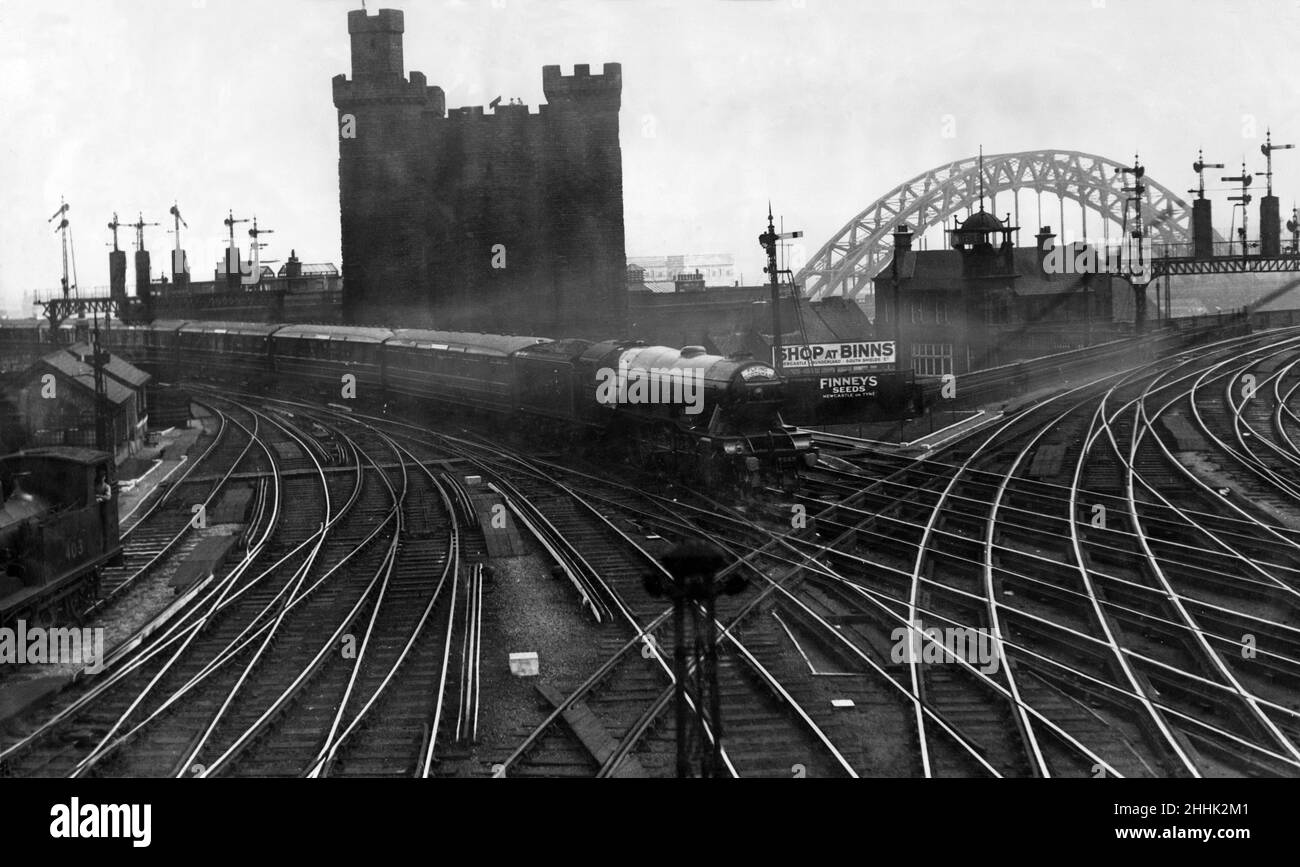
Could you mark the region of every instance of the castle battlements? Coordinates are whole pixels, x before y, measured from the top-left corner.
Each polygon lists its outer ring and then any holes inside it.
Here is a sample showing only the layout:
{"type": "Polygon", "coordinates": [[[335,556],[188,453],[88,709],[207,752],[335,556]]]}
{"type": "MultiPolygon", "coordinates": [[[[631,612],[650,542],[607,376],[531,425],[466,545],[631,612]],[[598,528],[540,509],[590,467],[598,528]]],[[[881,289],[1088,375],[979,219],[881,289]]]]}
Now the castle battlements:
{"type": "Polygon", "coordinates": [[[419,72],[411,72],[409,81],[404,78],[396,79],[384,79],[364,78],[354,81],[341,74],[332,79],[334,105],[341,111],[346,111],[357,106],[371,104],[406,105],[417,105],[440,116],[446,113],[445,93],[441,87],[427,85],[426,75],[419,72]]]}
{"type": "Polygon", "coordinates": [[[348,11],[348,31],[350,35],[365,33],[404,33],[404,12],[400,10],[388,9],[380,9],[376,14],[370,15],[365,9],[348,11]]]}
{"type": "Polygon", "coordinates": [[[602,107],[618,110],[621,106],[622,71],[620,63],[605,63],[602,74],[592,75],[588,64],[575,65],[573,75],[563,76],[560,65],[550,65],[543,67],[543,91],[549,104],[560,105],[582,103],[598,104],[602,107]]]}
{"type": "Polygon", "coordinates": [[[539,106],[535,109],[529,106],[520,104],[500,104],[493,110],[489,110],[483,106],[465,106],[448,110],[446,116],[449,121],[470,122],[490,122],[497,120],[504,122],[525,120],[529,118],[536,118],[546,111],[547,105],[539,106]]]}
{"type": "Polygon", "coordinates": [[[424,73],[404,71],[402,13],[385,9],[373,16],[357,10],[348,16],[353,75],[333,78],[334,102],[340,113],[339,164],[340,228],[346,281],[343,299],[345,320],[352,324],[400,322],[415,327],[603,338],[626,330],[626,287],[619,115],[622,81],[620,64],[608,63],[598,75],[582,64],[565,76],[558,65],[543,68],[544,103],[533,107],[517,102],[447,108],[444,89],[429,85],[424,73]],[[499,247],[509,251],[509,268],[505,266],[499,247]]]}

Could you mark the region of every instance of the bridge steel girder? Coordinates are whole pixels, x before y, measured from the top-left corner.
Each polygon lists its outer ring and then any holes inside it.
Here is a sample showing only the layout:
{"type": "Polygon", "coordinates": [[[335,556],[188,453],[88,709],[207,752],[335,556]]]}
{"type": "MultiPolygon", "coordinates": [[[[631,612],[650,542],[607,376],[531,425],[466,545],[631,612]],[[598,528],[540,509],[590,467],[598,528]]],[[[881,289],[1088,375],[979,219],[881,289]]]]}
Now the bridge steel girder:
{"type": "Polygon", "coordinates": [[[1148,269],[1152,280],[1167,276],[1254,273],[1286,273],[1300,271],[1300,257],[1295,256],[1265,257],[1254,255],[1246,257],[1215,257],[1210,259],[1178,258],[1155,258],[1149,264],[1148,269]]]}
{"type": "MultiPolygon", "coordinates": [[[[893,250],[892,231],[901,223],[907,223],[918,233],[931,226],[945,224],[952,215],[979,202],[980,157],[972,156],[923,172],[874,202],[850,221],[810,259],[794,278],[810,301],[838,294],[855,299],[870,290],[870,282],[891,259],[893,250]]],[[[1121,188],[1131,184],[1131,176],[1115,171],[1128,165],[1106,157],[1074,151],[1042,150],[983,156],[984,187],[986,195],[1028,189],[1072,200],[1116,224],[1122,224],[1127,194],[1121,188]]],[[[1173,244],[1191,241],[1191,206],[1147,174],[1141,212],[1148,239],[1173,244]]]]}

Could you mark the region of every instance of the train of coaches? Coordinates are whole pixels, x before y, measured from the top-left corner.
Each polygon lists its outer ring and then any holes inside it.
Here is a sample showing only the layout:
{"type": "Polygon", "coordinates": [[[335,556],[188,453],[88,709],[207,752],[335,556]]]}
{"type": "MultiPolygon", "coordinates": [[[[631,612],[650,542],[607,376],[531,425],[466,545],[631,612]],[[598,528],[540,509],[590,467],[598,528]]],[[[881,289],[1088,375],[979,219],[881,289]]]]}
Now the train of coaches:
{"type": "MultiPolygon", "coordinates": [[[[627,447],[635,464],[710,487],[796,486],[801,469],[817,462],[811,435],[782,421],[786,384],[772,367],[747,355],[716,356],[699,347],[672,349],[632,340],[592,341],[403,329],[188,321],[158,321],[145,325],[114,325],[99,330],[103,347],[149,369],[161,382],[208,378],[257,389],[262,382],[293,382],[333,400],[354,397],[376,404],[409,399],[435,402],[512,419],[528,418],[528,430],[547,428],[572,434],[585,430],[627,447]]],[[[0,322],[0,351],[12,352],[26,346],[72,343],[86,337],[84,321],[64,321],[51,341],[48,324],[39,320],[0,322]]]]}
{"type": "MultiPolygon", "coordinates": [[[[679,350],[628,341],[549,340],[531,337],[309,325],[161,321],[145,325],[115,325],[99,331],[102,346],[149,369],[161,381],[210,380],[253,390],[269,382],[290,383],[294,394],[311,391],[327,399],[372,398],[371,406],[411,400],[469,409],[510,421],[514,429],[560,436],[589,435],[628,450],[634,462],[658,472],[717,488],[796,487],[801,468],[817,463],[811,435],[782,422],[783,382],[772,367],[745,356],[719,357],[694,346],[679,350]]],[[[103,565],[121,556],[114,495],[101,495],[112,469],[110,456],[83,449],[49,447],[0,459],[4,503],[0,511],[0,622],[45,615],[56,607],[75,614],[94,592],[94,579],[103,565]]],[[[36,357],[54,344],[68,345],[88,338],[84,322],[67,322],[52,334],[45,322],[0,321],[0,351],[6,358],[36,357]]]]}

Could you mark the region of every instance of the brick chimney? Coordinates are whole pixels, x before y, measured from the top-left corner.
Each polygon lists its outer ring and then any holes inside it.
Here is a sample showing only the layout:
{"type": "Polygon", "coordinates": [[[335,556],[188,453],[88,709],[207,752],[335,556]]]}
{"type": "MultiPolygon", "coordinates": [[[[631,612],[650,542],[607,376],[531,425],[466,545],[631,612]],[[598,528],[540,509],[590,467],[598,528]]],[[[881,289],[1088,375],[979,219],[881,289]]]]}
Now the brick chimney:
{"type": "Polygon", "coordinates": [[[1036,242],[1036,257],[1040,274],[1046,277],[1051,277],[1046,268],[1045,261],[1047,254],[1052,248],[1056,237],[1049,226],[1043,226],[1035,236],[1036,242]]]}

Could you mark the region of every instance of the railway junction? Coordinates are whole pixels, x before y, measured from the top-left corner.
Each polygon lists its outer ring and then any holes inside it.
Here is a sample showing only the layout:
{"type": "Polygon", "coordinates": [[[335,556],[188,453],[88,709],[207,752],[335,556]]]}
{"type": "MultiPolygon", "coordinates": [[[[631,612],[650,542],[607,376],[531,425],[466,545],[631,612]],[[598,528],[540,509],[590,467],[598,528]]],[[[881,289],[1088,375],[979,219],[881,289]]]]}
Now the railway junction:
{"type": "Polygon", "coordinates": [[[1300,775],[1300,623],[1296,623],[1300,527],[1300,330],[1258,316],[1171,339],[1151,337],[1114,352],[956,383],[956,396],[985,408],[975,420],[904,445],[815,433],[818,456],[795,491],[771,486],[739,500],[585,452],[542,446],[530,435],[488,437],[473,419],[284,387],[251,393],[230,382],[186,382],[192,422],[165,469],[142,480],[121,516],[122,560],[103,571],[96,599],[77,616],[109,638],[100,673],[62,672],[56,688],[16,687],[39,678],[21,668],[6,671],[1,770],[9,777],[374,777],[671,776],[679,772],[672,601],[652,588],[672,579],[669,554],[678,544],[708,541],[721,557],[714,578],[742,589],[716,598],[709,647],[687,666],[687,773],[742,777],[1290,777],[1300,775]]]}

